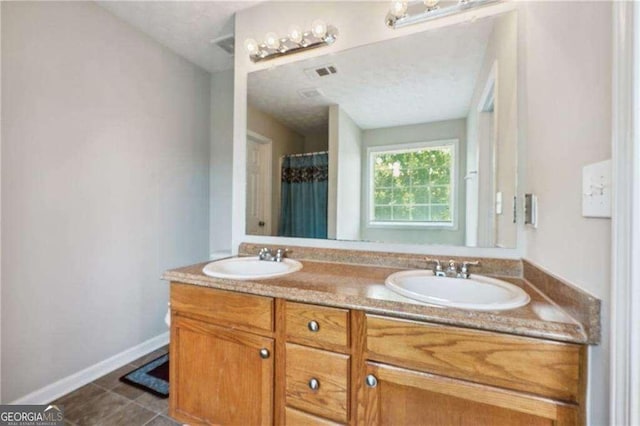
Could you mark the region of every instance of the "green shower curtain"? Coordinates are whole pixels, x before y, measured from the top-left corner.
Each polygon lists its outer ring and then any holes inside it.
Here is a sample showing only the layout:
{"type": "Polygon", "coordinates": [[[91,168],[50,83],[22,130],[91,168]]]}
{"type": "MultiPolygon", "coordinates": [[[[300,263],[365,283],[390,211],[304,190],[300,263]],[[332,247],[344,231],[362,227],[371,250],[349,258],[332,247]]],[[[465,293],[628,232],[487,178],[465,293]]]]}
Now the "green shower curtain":
{"type": "Polygon", "coordinates": [[[282,182],[281,191],[281,209],[278,235],[282,236],[308,238],[327,238],[327,210],[328,188],[328,152],[298,155],[284,156],[281,173],[282,182]]]}

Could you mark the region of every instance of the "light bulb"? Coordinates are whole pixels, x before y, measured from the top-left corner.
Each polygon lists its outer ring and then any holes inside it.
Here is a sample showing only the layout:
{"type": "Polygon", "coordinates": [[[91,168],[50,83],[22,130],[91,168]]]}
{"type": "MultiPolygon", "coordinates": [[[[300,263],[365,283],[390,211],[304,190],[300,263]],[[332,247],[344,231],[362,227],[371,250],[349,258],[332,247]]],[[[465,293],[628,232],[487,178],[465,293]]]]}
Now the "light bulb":
{"type": "Polygon", "coordinates": [[[279,48],[280,44],[280,42],[278,36],[274,32],[270,32],[265,35],[265,43],[267,47],[271,49],[275,49],[279,48]]]}
{"type": "Polygon", "coordinates": [[[427,10],[432,10],[438,7],[439,0],[424,0],[424,3],[427,8],[427,10]]]}
{"type": "Polygon", "coordinates": [[[391,14],[398,18],[402,17],[405,15],[408,8],[408,2],[406,1],[393,1],[392,3],[391,10],[391,14]]]}
{"type": "Polygon", "coordinates": [[[250,54],[254,54],[258,52],[259,48],[258,44],[256,40],[252,38],[249,38],[245,40],[244,45],[246,49],[250,54]]]}
{"type": "Polygon", "coordinates": [[[289,29],[288,36],[290,40],[296,43],[300,43],[303,39],[303,35],[302,31],[300,27],[295,25],[292,25],[289,29]]]}
{"type": "Polygon", "coordinates": [[[315,38],[323,38],[326,34],[327,30],[327,26],[325,22],[321,20],[317,19],[319,20],[315,20],[312,24],[312,32],[315,38]]]}

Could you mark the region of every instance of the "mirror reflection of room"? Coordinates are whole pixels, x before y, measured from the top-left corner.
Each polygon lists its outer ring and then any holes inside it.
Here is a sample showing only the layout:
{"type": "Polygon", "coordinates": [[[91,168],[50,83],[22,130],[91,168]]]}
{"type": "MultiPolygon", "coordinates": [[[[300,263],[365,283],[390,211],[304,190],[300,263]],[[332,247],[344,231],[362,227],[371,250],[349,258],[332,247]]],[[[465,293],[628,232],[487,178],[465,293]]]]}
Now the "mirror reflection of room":
{"type": "Polygon", "coordinates": [[[328,135],[326,126],[285,124],[271,115],[249,105],[247,111],[248,134],[247,139],[247,234],[309,238],[327,238],[328,165],[328,135]]]}
{"type": "Polygon", "coordinates": [[[483,247],[516,247],[515,205],[517,166],[517,15],[515,11],[467,23],[458,24],[251,73],[248,78],[247,149],[247,234],[418,244],[461,245],[483,247]]]}

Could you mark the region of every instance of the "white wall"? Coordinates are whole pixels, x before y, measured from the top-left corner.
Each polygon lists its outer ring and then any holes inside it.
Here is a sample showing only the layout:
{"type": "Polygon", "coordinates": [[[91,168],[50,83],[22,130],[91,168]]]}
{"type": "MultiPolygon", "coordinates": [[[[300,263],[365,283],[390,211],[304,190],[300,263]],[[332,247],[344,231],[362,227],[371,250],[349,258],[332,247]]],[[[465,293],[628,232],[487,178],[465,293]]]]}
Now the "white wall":
{"type": "Polygon", "coordinates": [[[2,2],[2,12],[2,310],[2,401],[11,401],[167,331],[164,318],[169,286],[158,279],[164,270],[208,258],[209,121],[209,74],[175,55],[90,2],[2,2]]]}
{"type": "Polygon", "coordinates": [[[606,297],[609,289],[610,220],[584,218],[581,213],[582,197],[582,167],[587,164],[607,159],[611,157],[611,4],[603,2],[582,2],[578,8],[574,2],[536,2],[526,8],[526,79],[527,119],[526,164],[527,190],[539,196],[539,227],[527,230],[527,257],[572,282],[579,284],[600,298],[606,297]]]}
{"type": "Polygon", "coordinates": [[[336,157],[340,159],[329,166],[337,169],[336,211],[336,231],[335,238],[341,240],[360,240],[360,222],[361,212],[360,208],[361,190],[362,186],[361,181],[362,132],[362,131],[346,112],[337,106],[331,106],[331,108],[338,108],[337,120],[338,132],[337,146],[331,147],[337,151],[336,157]]]}
{"type": "Polygon", "coordinates": [[[611,222],[607,219],[588,219],[581,216],[581,175],[583,165],[611,158],[611,108],[612,24],[611,2],[537,2],[524,4],[526,22],[523,45],[526,100],[526,192],[537,194],[539,201],[539,229],[527,229],[526,257],[562,278],[579,286],[603,300],[603,343],[591,349],[590,418],[593,425],[608,425],[608,340],[610,276],[611,222]]]}
{"type": "Polygon", "coordinates": [[[328,128],[325,132],[321,133],[307,134],[304,135],[304,152],[306,153],[326,151],[328,150],[328,128]]]}
{"type": "Polygon", "coordinates": [[[465,245],[465,225],[466,209],[465,182],[464,177],[466,169],[466,119],[459,119],[436,122],[386,128],[363,130],[362,159],[362,182],[366,182],[368,178],[368,159],[366,154],[367,148],[377,146],[452,139],[459,140],[458,151],[457,175],[455,177],[458,185],[457,208],[456,212],[457,227],[453,229],[395,229],[375,228],[367,226],[368,202],[366,195],[362,197],[361,234],[364,240],[395,242],[401,243],[465,245]]]}
{"type": "Polygon", "coordinates": [[[228,224],[232,221],[230,201],[232,186],[233,117],[233,69],[212,74],[211,78],[210,137],[211,141],[209,167],[210,171],[209,223],[210,230],[209,245],[210,254],[225,252],[231,252],[231,230],[228,224]]]}

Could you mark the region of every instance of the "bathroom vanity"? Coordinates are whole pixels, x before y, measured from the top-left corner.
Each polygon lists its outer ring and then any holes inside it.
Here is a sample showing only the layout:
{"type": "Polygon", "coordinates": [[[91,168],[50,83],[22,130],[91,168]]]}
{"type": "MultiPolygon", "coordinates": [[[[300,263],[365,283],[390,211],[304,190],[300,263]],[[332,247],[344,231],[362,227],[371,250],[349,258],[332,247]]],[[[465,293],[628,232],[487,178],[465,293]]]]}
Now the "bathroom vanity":
{"type": "MultiPolygon", "coordinates": [[[[572,318],[559,304],[522,276],[522,262],[485,259],[486,269],[524,289],[532,299],[526,307],[505,311],[467,311],[422,304],[392,293],[383,286],[384,278],[401,266],[408,268],[421,257],[378,255],[377,265],[388,263],[395,267],[326,262],[327,258],[303,261],[303,269],[285,276],[264,280],[237,280],[210,278],[202,273],[203,264],[168,271],[163,278],[171,281],[171,371],[170,416],[191,424],[365,424],[584,425],[585,394],[587,378],[587,344],[598,343],[598,318],[590,318],[590,325],[572,318]]],[[[592,317],[600,305],[586,297],[581,305],[592,317]]],[[[366,258],[351,259],[355,263],[369,263],[366,258]]]]}

